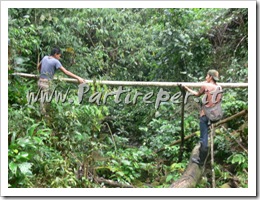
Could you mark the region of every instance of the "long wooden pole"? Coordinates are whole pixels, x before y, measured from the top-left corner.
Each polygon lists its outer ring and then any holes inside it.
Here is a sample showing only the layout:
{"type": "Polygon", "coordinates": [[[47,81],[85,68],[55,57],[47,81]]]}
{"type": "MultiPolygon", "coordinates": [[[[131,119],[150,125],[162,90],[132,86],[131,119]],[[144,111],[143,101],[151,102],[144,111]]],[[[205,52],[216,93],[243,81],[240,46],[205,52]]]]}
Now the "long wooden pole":
{"type": "MultiPolygon", "coordinates": [[[[88,83],[95,83],[103,85],[123,86],[148,86],[167,87],[176,87],[180,84],[185,85],[189,87],[200,87],[204,84],[201,82],[201,83],[181,82],[152,82],[132,81],[117,81],[97,80],[95,81],[91,80],[85,80],[87,84],[88,83]]],[[[246,88],[248,87],[248,83],[219,83],[217,84],[224,88],[246,88]]],[[[27,78],[33,78],[38,79],[39,77],[39,75],[23,73],[14,73],[11,75],[18,76],[19,76],[27,78]]],[[[73,83],[77,83],[79,82],[75,79],[69,78],[60,78],[54,77],[54,80],[66,81],[67,82],[73,83]]]]}

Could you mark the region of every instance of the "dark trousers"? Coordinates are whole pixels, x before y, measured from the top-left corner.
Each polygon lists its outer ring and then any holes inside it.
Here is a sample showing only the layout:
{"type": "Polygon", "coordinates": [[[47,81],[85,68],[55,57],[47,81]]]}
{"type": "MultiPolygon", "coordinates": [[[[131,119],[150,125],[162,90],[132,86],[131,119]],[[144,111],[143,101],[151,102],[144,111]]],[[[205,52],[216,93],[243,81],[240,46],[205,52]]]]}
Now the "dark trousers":
{"type": "Polygon", "coordinates": [[[209,123],[208,125],[209,121],[208,119],[205,115],[201,117],[200,118],[200,137],[201,149],[202,151],[207,149],[208,147],[208,133],[209,123]]]}

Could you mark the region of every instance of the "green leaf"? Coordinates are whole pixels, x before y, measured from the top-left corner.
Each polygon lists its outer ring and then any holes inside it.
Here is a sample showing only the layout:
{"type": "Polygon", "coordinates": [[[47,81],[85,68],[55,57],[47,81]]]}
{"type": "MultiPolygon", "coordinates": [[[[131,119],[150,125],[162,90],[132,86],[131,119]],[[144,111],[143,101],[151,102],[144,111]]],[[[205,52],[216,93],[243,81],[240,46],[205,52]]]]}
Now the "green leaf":
{"type": "Polygon", "coordinates": [[[32,163],[29,163],[25,162],[18,165],[18,166],[22,174],[29,175],[33,174],[32,173],[30,169],[31,169],[32,163]]]}
{"type": "Polygon", "coordinates": [[[111,162],[117,165],[118,165],[118,162],[115,160],[111,160],[111,162]]]}
{"type": "Polygon", "coordinates": [[[35,123],[37,124],[34,124],[30,127],[27,129],[27,134],[30,136],[32,136],[36,127],[40,124],[39,123],[35,123]]]}
{"type": "Polygon", "coordinates": [[[45,16],[43,15],[41,15],[40,20],[43,21],[45,20],[45,16]]]}
{"type": "Polygon", "coordinates": [[[139,167],[138,163],[135,162],[134,165],[135,168],[139,169],[139,167]]]}
{"type": "Polygon", "coordinates": [[[42,139],[38,137],[33,137],[33,140],[38,144],[43,144],[42,139]]]}
{"type": "Polygon", "coordinates": [[[15,137],[16,139],[17,132],[13,132],[12,134],[11,141],[12,143],[15,142],[15,137]]]}
{"type": "Polygon", "coordinates": [[[173,174],[172,176],[171,174],[167,176],[166,181],[167,182],[168,182],[173,179],[173,174]]]}
{"type": "Polygon", "coordinates": [[[24,148],[25,147],[31,144],[31,141],[27,138],[19,138],[17,143],[19,143],[17,144],[24,148]]]}
{"type": "Polygon", "coordinates": [[[10,163],[9,164],[9,168],[12,172],[12,173],[16,175],[17,170],[17,166],[18,166],[16,163],[12,162],[10,163]]]}
{"type": "Polygon", "coordinates": [[[126,160],[122,160],[122,163],[125,165],[130,165],[131,164],[130,161],[126,160]]]}
{"type": "Polygon", "coordinates": [[[124,176],[125,175],[124,172],[120,171],[119,171],[115,173],[119,175],[121,176],[124,176]]]}
{"type": "Polygon", "coordinates": [[[19,151],[16,149],[14,149],[13,152],[17,154],[19,151]]]}
{"type": "Polygon", "coordinates": [[[28,158],[29,154],[26,152],[20,152],[17,157],[17,159],[24,158],[28,158]]]}

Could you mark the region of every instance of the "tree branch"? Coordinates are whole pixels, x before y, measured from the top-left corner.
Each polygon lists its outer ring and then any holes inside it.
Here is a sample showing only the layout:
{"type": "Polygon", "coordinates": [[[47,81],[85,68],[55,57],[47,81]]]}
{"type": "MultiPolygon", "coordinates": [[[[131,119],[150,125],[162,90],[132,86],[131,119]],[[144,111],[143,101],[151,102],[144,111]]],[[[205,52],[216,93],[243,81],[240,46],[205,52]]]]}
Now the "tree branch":
{"type": "Polygon", "coordinates": [[[131,185],[128,185],[120,183],[119,183],[115,181],[110,180],[98,177],[95,177],[94,180],[99,183],[103,183],[114,187],[127,188],[135,188],[131,185]]]}
{"type": "MultiPolygon", "coordinates": [[[[248,152],[246,148],[235,138],[233,137],[231,133],[228,132],[228,131],[225,127],[221,127],[223,128],[229,133],[231,139],[234,139],[232,140],[236,141],[236,142],[248,155],[248,152]]],[[[236,132],[235,130],[234,132],[236,132]]]]}
{"type": "Polygon", "coordinates": [[[237,113],[236,114],[224,119],[225,120],[222,120],[216,123],[215,126],[218,126],[232,120],[236,118],[244,115],[247,114],[248,111],[246,110],[242,110],[241,112],[237,113]]]}

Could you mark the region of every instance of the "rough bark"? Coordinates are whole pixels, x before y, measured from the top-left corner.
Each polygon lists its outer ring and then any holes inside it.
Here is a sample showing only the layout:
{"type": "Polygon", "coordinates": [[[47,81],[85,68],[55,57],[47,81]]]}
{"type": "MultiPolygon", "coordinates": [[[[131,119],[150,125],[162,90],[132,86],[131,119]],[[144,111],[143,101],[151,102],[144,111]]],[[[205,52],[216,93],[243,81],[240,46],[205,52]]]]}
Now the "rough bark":
{"type": "MultiPolygon", "coordinates": [[[[188,166],[183,174],[180,179],[171,184],[170,188],[195,188],[196,185],[200,180],[205,168],[205,164],[204,165],[200,167],[200,166],[192,162],[191,159],[193,157],[197,157],[199,156],[199,152],[200,144],[197,144],[193,150],[191,154],[190,160],[188,166]]],[[[205,162],[206,164],[207,157],[205,160],[205,162]]]]}
{"type": "MultiPolygon", "coordinates": [[[[201,82],[201,83],[181,82],[152,82],[132,81],[116,81],[96,80],[97,81],[89,80],[85,80],[86,83],[91,83],[89,84],[95,83],[103,85],[123,86],[148,86],[167,87],[178,87],[179,84],[185,85],[189,87],[200,87],[204,84],[201,82]]],[[[246,88],[248,87],[248,83],[218,83],[220,86],[228,88],[246,88]]],[[[14,73],[11,75],[17,76],[21,76],[21,77],[38,79],[40,75],[21,73],[14,73]]],[[[58,80],[68,82],[74,83],[78,83],[79,82],[75,79],[69,78],[60,78],[54,77],[54,80],[58,80]]]]}

